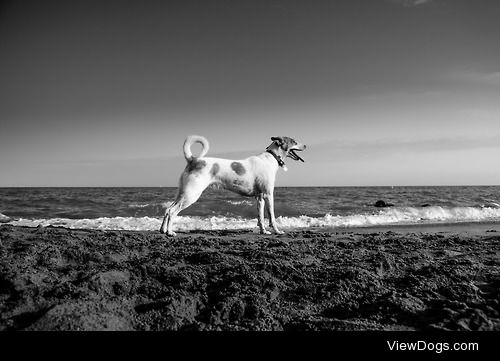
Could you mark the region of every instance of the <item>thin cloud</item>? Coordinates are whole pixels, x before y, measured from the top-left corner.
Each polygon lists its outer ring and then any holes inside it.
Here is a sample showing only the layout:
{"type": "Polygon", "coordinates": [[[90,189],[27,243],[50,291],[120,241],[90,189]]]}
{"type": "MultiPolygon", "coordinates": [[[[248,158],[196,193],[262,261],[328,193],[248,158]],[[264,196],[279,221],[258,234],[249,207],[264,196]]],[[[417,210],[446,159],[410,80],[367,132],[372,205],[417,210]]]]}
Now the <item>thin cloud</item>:
{"type": "Polygon", "coordinates": [[[500,134],[487,137],[476,138],[468,137],[458,137],[410,140],[384,140],[369,142],[354,142],[350,143],[346,142],[341,143],[337,142],[329,142],[311,146],[310,152],[316,151],[320,153],[327,153],[333,155],[341,155],[342,158],[370,158],[390,155],[391,154],[396,154],[418,152],[438,152],[447,151],[468,150],[488,148],[500,148],[500,134]]]}
{"type": "Polygon", "coordinates": [[[413,6],[417,6],[422,5],[431,1],[432,0],[414,0],[416,1],[412,1],[414,2],[413,6]]]}
{"type": "Polygon", "coordinates": [[[393,3],[407,7],[415,7],[423,5],[435,0],[389,0],[393,3]]]}
{"type": "Polygon", "coordinates": [[[453,69],[448,73],[448,77],[451,81],[467,85],[498,88],[500,85],[500,71],[487,71],[481,70],[459,69],[453,69]]]}

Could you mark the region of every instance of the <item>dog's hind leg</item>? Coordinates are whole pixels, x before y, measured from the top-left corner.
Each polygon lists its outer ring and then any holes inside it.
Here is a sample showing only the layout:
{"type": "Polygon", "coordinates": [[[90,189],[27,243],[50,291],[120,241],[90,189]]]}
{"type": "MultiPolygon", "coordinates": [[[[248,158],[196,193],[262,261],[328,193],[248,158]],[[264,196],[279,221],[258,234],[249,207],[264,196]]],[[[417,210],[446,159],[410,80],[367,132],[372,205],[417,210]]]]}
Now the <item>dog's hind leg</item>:
{"type": "Polygon", "coordinates": [[[175,203],[175,202],[166,208],[163,219],[160,229],[160,233],[166,233],[167,228],[167,224],[170,216],[170,210],[175,203]]]}
{"type": "Polygon", "coordinates": [[[175,197],[175,201],[170,204],[165,210],[165,211],[162,223],[160,229],[160,233],[166,233],[167,228],[167,224],[170,216],[170,211],[171,209],[176,203],[180,198],[180,192],[179,194],[182,184],[182,178],[181,178],[177,192],[175,197]]]}
{"type": "Polygon", "coordinates": [[[194,181],[190,182],[188,181],[186,185],[175,201],[166,211],[164,219],[164,223],[161,229],[162,233],[165,233],[165,227],[167,235],[172,236],[176,235],[172,228],[174,220],[178,213],[185,209],[197,201],[205,189],[209,184],[202,183],[198,181],[196,182],[194,181]]]}
{"type": "Polygon", "coordinates": [[[176,215],[182,210],[182,206],[183,200],[182,198],[179,198],[166,210],[161,229],[160,231],[163,233],[167,233],[168,236],[175,236],[176,234],[172,229],[173,225],[173,221],[176,215]]]}

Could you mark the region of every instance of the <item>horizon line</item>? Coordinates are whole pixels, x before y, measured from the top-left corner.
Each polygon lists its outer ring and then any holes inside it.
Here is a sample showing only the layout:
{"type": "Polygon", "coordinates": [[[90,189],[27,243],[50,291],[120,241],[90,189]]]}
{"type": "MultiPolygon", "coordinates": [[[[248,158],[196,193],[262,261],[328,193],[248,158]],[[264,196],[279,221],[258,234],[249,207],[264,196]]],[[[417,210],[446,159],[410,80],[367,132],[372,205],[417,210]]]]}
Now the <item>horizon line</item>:
{"type": "MultiPolygon", "coordinates": [[[[394,184],[396,185],[298,185],[276,186],[274,188],[330,188],[335,187],[342,188],[369,187],[378,188],[386,187],[390,188],[399,187],[499,187],[500,184],[443,184],[439,185],[425,184],[418,184],[400,185],[394,184]]],[[[161,185],[159,186],[96,186],[81,186],[77,185],[73,186],[43,185],[41,186],[0,186],[0,189],[7,188],[178,188],[178,185],[166,186],[161,185]]]]}

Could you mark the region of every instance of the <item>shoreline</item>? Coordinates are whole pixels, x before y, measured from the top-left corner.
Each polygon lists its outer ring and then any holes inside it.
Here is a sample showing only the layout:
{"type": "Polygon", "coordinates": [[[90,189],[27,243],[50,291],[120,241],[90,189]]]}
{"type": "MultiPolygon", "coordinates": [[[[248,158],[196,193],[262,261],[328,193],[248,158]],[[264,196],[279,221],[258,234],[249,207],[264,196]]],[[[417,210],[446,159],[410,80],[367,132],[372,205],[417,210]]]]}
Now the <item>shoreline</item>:
{"type": "MultiPolygon", "coordinates": [[[[408,233],[420,233],[422,232],[480,234],[486,232],[500,232],[500,222],[444,222],[440,223],[399,224],[370,225],[368,226],[328,227],[317,226],[305,227],[298,227],[292,228],[280,227],[286,234],[292,232],[304,232],[357,233],[387,232],[408,233]]],[[[35,229],[40,227],[47,228],[56,228],[74,230],[84,230],[110,232],[115,232],[113,231],[158,233],[157,230],[111,229],[86,228],[88,227],[77,228],[55,225],[44,225],[41,223],[37,225],[19,225],[9,223],[17,220],[12,218],[7,222],[0,222],[0,226],[4,225],[13,227],[35,229]]],[[[229,231],[236,232],[244,232],[252,234],[259,235],[258,230],[255,226],[254,228],[228,229],[229,230],[211,229],[175,230],[176,233],[185,235],[197,233],[212,232],[225,232],[229,231]]]]}
{"type": "Polygon", "coordinates": [[[319,229],[290,231],[282,235],[259,235],[253,230],[203,231],[179,232],[176,238],[168,238],[154,231],[134,231],[75,229],[56,227],[28,227],[0,225],[0,330],[351,330],[500,330],[500,225],[488,223],[471,225],[385,226],[327,230],[319,229]]]}

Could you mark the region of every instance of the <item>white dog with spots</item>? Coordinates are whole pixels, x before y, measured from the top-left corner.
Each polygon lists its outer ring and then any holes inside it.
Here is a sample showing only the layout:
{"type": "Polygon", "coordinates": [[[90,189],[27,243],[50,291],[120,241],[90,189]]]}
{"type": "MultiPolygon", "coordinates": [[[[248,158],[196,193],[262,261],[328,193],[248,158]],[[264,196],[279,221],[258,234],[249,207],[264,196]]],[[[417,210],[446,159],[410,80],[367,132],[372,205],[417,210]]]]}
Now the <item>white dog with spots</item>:
{"type": "Polygon", "coordinates": [[[274,200],[273,196],[276,174],[279,167],[286,169],[283,159],[288,156],[294,160],[305,161],[295,153],[303,150],[307,147],[288,137],[271,137],[272,144],[267,147],[265,152],[242,160],[232,160],[217,158],[205,157],[209,148],[209,144],[206,138],[196,135],[187,136],[183,147],[187,165],[180,177],[176,199],[166,210],[160,230],[161,233],[166,233],[170,236],[175,236],[173,229],[173,222],[178,213],[197,201],[205,189],[211,184],[215,184],[244,196],[256,198],[258,203],[258,224],[261,234],[271,234],[264,227],[264,207],[266,207],[271,228],[278,234],[284,233],[277,228],[274,212],[274,200]],[[199,157],[193,157],[191,150],[191,145],[197,142],[201,144],[203,148],[199,157]]]}

